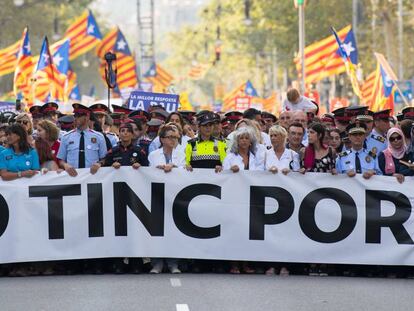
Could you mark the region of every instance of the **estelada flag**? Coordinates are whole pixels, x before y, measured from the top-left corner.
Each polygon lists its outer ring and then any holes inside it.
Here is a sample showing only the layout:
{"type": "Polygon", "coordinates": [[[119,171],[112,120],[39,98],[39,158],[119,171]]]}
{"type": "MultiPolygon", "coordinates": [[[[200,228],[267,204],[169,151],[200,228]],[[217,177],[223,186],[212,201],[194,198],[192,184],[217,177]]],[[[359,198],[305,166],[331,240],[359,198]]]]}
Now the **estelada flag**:
{"type": "Polygon", "coordinates": [[[14,93],[16,97],[20,94],[22,94],[26,103],[30,105],[32,102],[32,94],[31,90],[32,81],[32,77],[34,66],[32,59],[31,49],[29,35],[28,27],[26,27],[23,32],[15,71],[14,76],[14,93]]]}
{"type": "Polygon", "coordinates": [[[87,10],[70,25],[66,31],[64,35],[64,39],[52,45],[51,49],[53,53],[59,48],[60,44],[68,39],[70,40],[70,54],[69,59],[72,60],[89,51],[95,47],[102,40],[102,36],[95,18],[90,10],[87,10]]]}
{"type": "MultiPolygon", "coordinates": [[[[305,48],[305,83],[308,84],[317,82],[327,77],[345,72],[346,68],[341,56],[338,51],[338,45],[334,35],[328,37],[305,48]]],[[[350,25],[337,32],[339,38],[343,43],[351,30],[351,26],[350,25]]],[[[299,77],[301,76],[301,69],[300,54],[295,60],[295,62],[299,77]]],[[[355,47],[350,46],[353,50],[355,47]]]]}
{"type": "Polygon", "coordinates": [[[97,46],[96,53],[101,60],[100,69],[100,73],[104,83],[106,83],[105,74],[105,68],[106,62],[104,58],[105,54],[110,51],[116,54],[117,85],[120,90],[127,88],[136,88],[138,83],[135,60],[131,52],[128,44],[123,34],[117,26],[109,32],[103,39],[101,43],[97,46]]]}

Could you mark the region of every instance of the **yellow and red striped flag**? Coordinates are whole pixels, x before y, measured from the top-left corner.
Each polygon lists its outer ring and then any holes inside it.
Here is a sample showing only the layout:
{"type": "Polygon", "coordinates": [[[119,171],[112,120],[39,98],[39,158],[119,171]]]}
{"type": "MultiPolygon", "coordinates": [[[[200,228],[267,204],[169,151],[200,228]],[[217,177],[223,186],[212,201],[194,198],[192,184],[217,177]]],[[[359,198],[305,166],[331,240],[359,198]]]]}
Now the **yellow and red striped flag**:
{"type": "Polygon", "coordinates": [[[103,39],[99,45],[97,46],[96,53],[101,60],[100,69],[101,77],[105,83],[105,68],[106,62],[104,59],[104,55],[109,51],[115,53],[117,57],[116,61],[117,75],[117,85],[119,90],[127,88],[137,88],[138,80],[136,70],[136,63],[124,36],[120,29],[116,27],[109,32],[103,39]]]}
{"type": "Polygon", "coordinates": [[[257,92],[252,83],[249,80],[242,84],[238,87],[234,89],[226,95],[223,97],[222,111],[229,111],[235,109],[236,105],[237,98],[242,97],[259,97],[257,92]]]}
{"type": "Polygon", "coordinates": [[[397,77],[389,64],[383,55],[379,53],[374,53],[377,60],[377,67],[375,73],[375,80],[372,94],[370,104],[370,110],[374,111],[378,111],[388,109],[394,110],[394,93],[396,86],[397,77]]]}
{"type": "Polygon", "coordinates": [[[51,49],[53,53],[59,48],[62,43],[68,39],[70,40],[70,54],[69,59],[72,60],[94,48],[102,40],[102,36],[99,29],[98,25],[91,11],[87,10],[71,24],[65,32],[64,39],[52,45],[51,49]]]}
{"type": "MultiPolygon", "coordinates": [[[[334,35],[330,36],[305,48],[305,83],[307,84],[319,81],[327,77],[345,72],[346,68],[344,63],[338,51],[338,46],[337,41],[334,35]]],[[[351,29],[350,25],[337,32],[339,39],[343,42],[347,36],[351,29]]],[[[299,76],[301,76],[301,71],[300,54],[295,60],[296,66],[299,76]]]]}
{"type": "Polygon", "coordinates": [[[367,76],[361,88],[361,96],[362,104],[368,106],[370,106],[372,95],[373,90],[376,76],[376,71],[373,71],[367,76]]]}
{"type": "Polygon", "coordinates": [[[211,67],[211,65],[210,64],[206,64],[201,63],[193,65],[192,66],[188,73],[188,77],[193,80],[199,80],[203,78],[211,67]]]}
{"type": "Polygon", "coordinates": [[[1,50],[0,51],[0,76],[6,75],[14,72],[17,62],[18,55],[20,47],[20,40],[15,43],[1,50]]]}
{"type": "MultiPolygon", "coordinates": [[[[42,46],[37,65],[36,70],[33,76],[35,82],[34,83],[35,90],[34,91],[34,98],[44,102],[49,95],[53,99],[60,100],[64,100],[64,88],[66,80],[66,75],[60,73],[56,67],[53,62],[54,60],[50,52],[48,41],[47,37],[45,37],[42,46]]],[[[68,56],[69,42],[68,40],[65,47],[65,44],[61,47],[66,49],[68,56]]]]}
{"type": "Polygon", "coordinates": [[[174,77],[159,65],[155,63],[153,63],[148,71],[144,76],[147,80],[149,82],[153,84],[153,91],[156,92],[160,93],[164,93],[168,90],[167,89],[171,84],[174,79],[174,77]]]}
{"type": "Polygon", "coordinates": [[[32,77],[34,66],[32,59],[31,49],[29,35],[28,27],[26,27],[23,32],[16,66],[14,76],[14,93],[16,98],[20,92],[23,96],[24,100],[27,104],[31,105],[33,100],[32,95],[31,89],[32,83],[32,77]]]}

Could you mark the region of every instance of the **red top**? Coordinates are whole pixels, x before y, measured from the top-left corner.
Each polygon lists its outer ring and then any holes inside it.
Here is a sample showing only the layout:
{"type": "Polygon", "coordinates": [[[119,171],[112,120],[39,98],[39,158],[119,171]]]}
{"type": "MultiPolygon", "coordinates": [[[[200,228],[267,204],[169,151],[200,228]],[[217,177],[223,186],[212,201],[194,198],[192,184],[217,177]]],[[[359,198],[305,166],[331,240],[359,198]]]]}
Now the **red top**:
{"type": "Polygon", "coordinates": [[[52,152],[53,156],[55,162],[59,165],[59,160],[57,158],[58,150],[59,152],[60,142],[57,140],[56,140],[51,147],[52,152]]]}

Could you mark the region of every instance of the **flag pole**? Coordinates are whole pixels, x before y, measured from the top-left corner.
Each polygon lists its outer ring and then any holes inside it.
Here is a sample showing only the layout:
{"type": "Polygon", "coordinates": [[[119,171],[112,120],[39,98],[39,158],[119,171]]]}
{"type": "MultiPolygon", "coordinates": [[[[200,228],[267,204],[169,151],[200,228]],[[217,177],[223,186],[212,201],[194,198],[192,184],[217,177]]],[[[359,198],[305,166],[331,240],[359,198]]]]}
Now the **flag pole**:
{"type": "Polygon", "coordinates": [[[298,2],[299,23],[299,46],[301,62],[301,84],[300,82],[301,91],[304,92],[306,88],[305,83],[305,52],[304,54],[305,46],[305,13],[304,6],[303,2],[299,3],[298,2]]]}

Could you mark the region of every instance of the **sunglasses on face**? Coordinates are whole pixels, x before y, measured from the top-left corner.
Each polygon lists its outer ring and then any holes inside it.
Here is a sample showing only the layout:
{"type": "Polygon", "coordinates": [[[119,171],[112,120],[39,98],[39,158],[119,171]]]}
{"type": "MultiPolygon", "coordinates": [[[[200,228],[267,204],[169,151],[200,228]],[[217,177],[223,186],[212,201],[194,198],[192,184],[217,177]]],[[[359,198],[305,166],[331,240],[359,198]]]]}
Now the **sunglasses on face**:
{"type": "Polygon", "coordinates": [[[22,124],[26,125],[30,122],[26,120],[20,120],[16,121],[16,123],[21,124],[22,124]]]}
{"type": "Polygon", "coordinates": [[[390,137],[389,141],[391,142],[395,142],[400,140],[403,138],[400,136],[396,136],[394,137],[390,137]]]}

